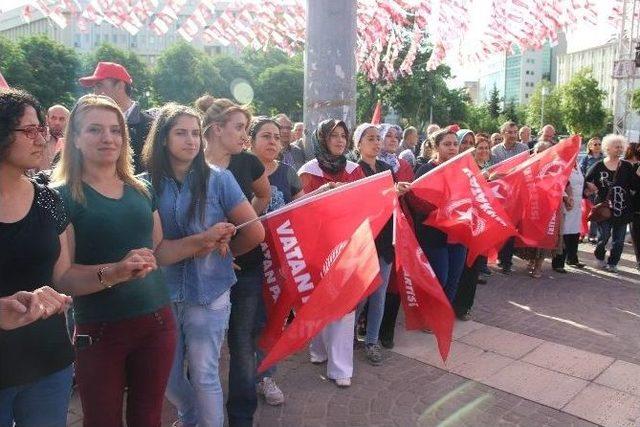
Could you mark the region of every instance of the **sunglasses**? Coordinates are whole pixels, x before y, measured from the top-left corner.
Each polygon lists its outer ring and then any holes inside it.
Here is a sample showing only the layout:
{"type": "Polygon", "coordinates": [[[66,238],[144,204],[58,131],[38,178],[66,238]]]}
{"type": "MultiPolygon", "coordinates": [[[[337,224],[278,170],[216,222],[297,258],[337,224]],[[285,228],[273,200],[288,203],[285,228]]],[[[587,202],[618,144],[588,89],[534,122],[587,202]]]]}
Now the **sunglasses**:
{"type": "Polygon", "coordinates": [[[29,127],[10,129],[13,131],[17,131],[24,132],[26,137],[29,139],[36,139],[39,133],[45,140],[48,135],[48,127],[43,125],[39,126],[34,125],[29,127]]]}

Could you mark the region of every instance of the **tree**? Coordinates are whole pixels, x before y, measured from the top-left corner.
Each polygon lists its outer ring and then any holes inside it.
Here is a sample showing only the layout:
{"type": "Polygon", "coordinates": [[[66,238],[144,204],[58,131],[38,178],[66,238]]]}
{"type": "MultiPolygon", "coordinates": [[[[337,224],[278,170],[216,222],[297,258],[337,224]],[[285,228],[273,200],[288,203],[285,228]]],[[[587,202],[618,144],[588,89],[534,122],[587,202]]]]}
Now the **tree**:
{"type": "Polygon", "coordinates": [[[183,42],[179,42],[163,52],[158,59],[157,64],[153,72],[152,79],[157,100],[161,103],[173,101],[185,104],[192,104],[197,98],[206,93],[210,93],[215,96],[224,91],[225,86],[223,78],[211,59],[202,52],[183,42]]]}
{"type": "Polygon", "coordinates": [[[242,79],[246,81],[251,85],[253,85],[253,79],[245,64],[240,61],[239,60],[228,55],[217,55],[211,59],[213,64],[218,70],[225,84],[222,92],[213,94],[213,96],[234,99],[234,95],[232,92],[232,83],[237,79],[242,79]]]}
{"type": "Polygon", "coordinates": [[[379,96],[380,95],[377,84],[368,80],[366,76],[360,73],[356,77],[356,90],[357,94],[356,107],[356,122],[361,123],[370,122],[379,96]]]}
{"type": "Polygon", "coordinates": [[[490,116],[495,119],[498,118],[501,113],[501,109],[500,105],[501,101],[500,94],[495,84],[489,95],[489,98],[487,108],[490,116]]]}
{"type": "Polygon", "coordinates": [[[607,116],[607,113],[602,104],[605,96],[605,92],[599,89],[597,80],[593,78],[589,69],[583,69],[577,73],[564,85],[560,88],[560,107],[564,117],[564,123],[570,132],[576,134],[580,134],[586,137],[596,134],[604,127],[607,116]]]}
{"type": "Polygon", "coordinates": [[[505,106],[502,115],[505,120],[503,121],[512,121],[520,125],[526,122],[526,109],[524,106],[516,104],[514,100],[510,100],[505,106]]]}
{"type": "Polygon", "coordinates": [[[28,87],[24,87],[35,96],[45,108],[57,103],[71,106],[75,100],[74,93],[77,87],[77,73],[80,67],[80,62],[74,51],[57,42],[42,36],[35,36],[19,40],[19,45],[26,61],[30,67],[33,78],[28,87]]]}
{"type": "Polygon", "coordinates": [[[25,57],[19,46],[8,39],[0,36],[0,70],[10,86],[29,90],[33,80],[33,76],[31,72],[31,68],[27,62],[25,57]]]}
{"type": "Polygon", "coordinates": [[[259,111],[271,115],[279,113],[285,113],[293,120],[302,120],[302,113],[304,82],[304,73],[301,67],[298,67],[292,64],[281,64],[276,66],[266,69],[258,76],[256,86],[256,99],[259,111]]]}
{"type": "Polygon", "coordinates": [[[461,125],[476,132],[482,132],[490,134],[498,131],[500,126],[499,118],[494,118],[490,115],[487,104],[479,105],[474,105],[469,102],[466,105],[465,118],[461,123],[461,125]]]}
{"type": "Polygon", "coordinates": [[[631,99],[631,105],[634,110],[640,113],[640,89],[636,89],[632,94],[631,99]]]}
{"type": "MultiPolygon", "coordinates": [[[[282,64],[288,64],[294,60],[281,50],[277,49],[270,49],[266,51],[260,51],[247,48],[242,53],[240,59],[246,68],[252,78],[251,80],[255,81],[261,72],[269,68],[282,64]]],[[[302,65],[301,55],[296,55],[301,58],[297,61],[302,65]]]]}
{"type": "Polygon", "coordinates": [[[557,133],[562,133],[566,132],[564,125],[564,115],[560,108],[560,95],[558,89],[553,86],[551,82],[542,79],[536,86],[531,96],[527,107],[526,124],[539,131],[545,124],[552,124],[555,128],[557,133]],[[547,93],[544,97],[544,122],[542,122],[542,117],[543,87],[547,93]]]}
{"type": "Polygon", "coordinates": [[[149,98],[146,93],[152,90],[151,73],[149,67],[141,61],[137,55],[131,51],[127,52],[116,47],[106,43],[99,46],[97,50],[85,56],[83,63],[83,75],[91,75],[95,69],[98,62],[114,62],[124,66],[132,77],[133,83],[133,92],[132,97],[142,103],[144,108],[147,106],[149,98]]]}

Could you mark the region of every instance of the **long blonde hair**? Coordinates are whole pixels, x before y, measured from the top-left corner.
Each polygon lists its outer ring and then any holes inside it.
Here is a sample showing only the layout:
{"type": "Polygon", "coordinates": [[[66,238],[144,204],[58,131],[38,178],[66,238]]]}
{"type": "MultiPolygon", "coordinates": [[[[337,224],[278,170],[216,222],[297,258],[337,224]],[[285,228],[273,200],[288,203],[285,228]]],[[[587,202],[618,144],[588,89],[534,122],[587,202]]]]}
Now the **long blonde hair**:
{"type": "Polygon", "coordinates": [[[121,152],[116,164],[116,174],[126,184],[147,197],[151,197],[150,192],[143,182],[134,176],[133,157],[133,151],[130,145],[128,129],[122,112],[115,102],[107,96],[89,94],[80,98],[72,109],[65,132],[66,140],[60,161],[54,170],[52,178],[55,186],[67,184],[73,200],[79,203],[85,203],[85,197],[82,184],[82,176],[84,165],[82,153],[76,146],[76,141],[81,131],[85,114],[92,109],[101,109],[114,112],[117,116],[121,132],[122,143],[121,152]]]}

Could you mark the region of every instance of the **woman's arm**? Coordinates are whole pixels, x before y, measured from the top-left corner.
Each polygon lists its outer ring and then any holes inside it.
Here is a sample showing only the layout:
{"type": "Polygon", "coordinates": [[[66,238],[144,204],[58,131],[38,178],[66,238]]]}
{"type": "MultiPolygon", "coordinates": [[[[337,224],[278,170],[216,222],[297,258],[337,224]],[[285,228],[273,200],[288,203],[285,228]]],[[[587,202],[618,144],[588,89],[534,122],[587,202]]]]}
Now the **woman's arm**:
{"type": "Polygon", "coordinates": [[[265,211],[269,204],[271,195],[271,189],[270,185],[266,171],[256,180],[252,184],[252,188],[254,195],[251,204],[257,214],[261,214],[265,211]]]}
{"type": "MultiPolygon", "coordinates": [[[[250,224],[240,229],[230,243],[230,248],[234,256],[238,256],[246,253],[255,248],[258,244],[264,240],[265,232],[263,227],[260,221],[255,221],[250,224]]],[[[229,212],[229,219],[233,224],[238,225],[254,220],[258,217],[252,207],[247,201],[243,201],[229,212]]]]}

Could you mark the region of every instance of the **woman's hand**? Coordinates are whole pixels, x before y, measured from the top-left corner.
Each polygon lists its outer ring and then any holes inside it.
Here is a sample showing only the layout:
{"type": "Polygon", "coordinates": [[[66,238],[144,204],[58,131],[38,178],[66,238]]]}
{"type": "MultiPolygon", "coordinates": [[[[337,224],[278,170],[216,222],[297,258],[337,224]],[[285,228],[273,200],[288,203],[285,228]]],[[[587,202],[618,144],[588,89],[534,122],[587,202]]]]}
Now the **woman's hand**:
{"type": "Polygon", "coordinates": [[[410,191],[411,187],[411,183],[405,182],[399,182],[395,184],[396,191],[398,196],[402,196],[409,191],[410,191]]]}
{"type": "Polygon", "coordinates": [[[47,318],[52,315],[64,313],[67,309],[72,301],[70,297],[59,293],[47,286],[45,286],[32,292],[21,291],[11,296],[0,299],[0,329],[9,330],[25,326],[38,320],[47,318]]]}
{"type": "Polygon", "coordinates": [[[202,251],[199,251],[197,255],[204,251],[208,251],[209,252],[217,248],[224,257],[229,249],[229,243],[236,232],[235,225],[227,222],[221,222],[212,226],[202,233],[203,243],[202,251]]]}
{"type": "Polygon", "coordinates": [[[149,273],[157,268],[156,258],[152,250],[147,248],[133,249],[120,261],[116,263],[111,267],[105,270],[106,280],[110,283],[116,284],[135,279],[140,279],[145,277],[149,273]]]}
{"type": "Polygon", "coordinates": [[[585,189],[584,194],[587,196],[597,193],[598,190],[596,185],[590,182],[587,182],[585,186],[585,189]]]}
{"type": "Polygon", "coordinates": [[[571,211],[573,209],[574,205],[573,199],[572,198],[568,198],[564,201],[565,207],[566,207],[568,211],[571,211]]]}

